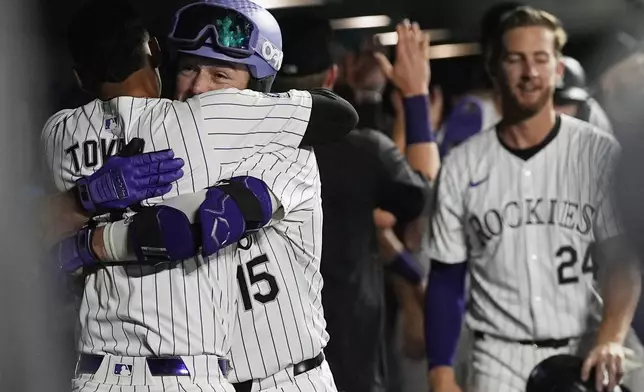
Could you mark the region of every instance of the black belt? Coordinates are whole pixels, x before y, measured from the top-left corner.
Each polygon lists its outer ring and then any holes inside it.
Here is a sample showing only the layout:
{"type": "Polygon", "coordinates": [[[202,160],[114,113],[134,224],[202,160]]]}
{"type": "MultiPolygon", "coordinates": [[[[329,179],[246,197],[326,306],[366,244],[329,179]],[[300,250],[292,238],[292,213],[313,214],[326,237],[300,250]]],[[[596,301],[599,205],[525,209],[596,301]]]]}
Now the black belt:
{"type": "MultiPolygon", "coordinates": [[[[503,338],[493,337],[497,339],[520,344],[525,345],[535,346],[541,348],[560,348],[568,346],[573,338],[552,339],[532,340],[515,340],[503,338]]],[[[479,331],[474,331],[474,337],[477,339],[484,339],[490,335],[484,333],[479,331]]]]}
{"type": "MultiPolygon", "coordinates": [[[[146,357],[146,362],[152,376],[190,376],[189,371],[182,358],[178,357],[146,357]]],[[[81,354],[77,368],[77,373],[88,374],[95,374],[103,362],[104,356],[92,354],[81,354]]],[[[114,363],[113,373],[119,375],[124,371],[131,371],[131,366],[120,363],[114,363]]],[[[218,362],[221,371],[225,377],[230,369],[228,360],[220,358],[218,362]]]]}
{"type": "MultiPolygon", "coordinates": [[[[293,372],[295,376],[305,373],[320,366],[324,362],[325,358],[322,352],[315,357],[301,362],[297,364],[293,365],[293,372]]],[[[236,392],[250,392],[252,387],[253,380],[248,380],[248,381],[237,383],[233,383],[236,392]]]]}

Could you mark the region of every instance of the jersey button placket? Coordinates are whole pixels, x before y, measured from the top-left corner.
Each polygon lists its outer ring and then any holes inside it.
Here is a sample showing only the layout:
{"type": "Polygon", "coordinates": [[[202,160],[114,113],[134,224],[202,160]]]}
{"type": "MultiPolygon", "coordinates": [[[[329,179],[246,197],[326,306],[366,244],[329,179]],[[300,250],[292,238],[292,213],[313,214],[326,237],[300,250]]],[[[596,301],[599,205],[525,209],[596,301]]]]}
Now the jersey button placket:
{"type": "MultiPolygon", "coordinates": [[[[533,226],[525,225],[525,221],[523,228],[526,243],[525,256],[527,261],[526,265],[528,278],[528,293],[523,294],[528,296],[530,306],[530,312],[532,320],[532,333],[535,334],[539,328],[537,325],[538,319],[533,316],[540,313],[541,305],[541,298],[539,295],[539,290],[541,283],[539,280],[538,267],[537,265],[540,261],[536,249],[539,245],[535,242],[539,239],[533,235],[533,226]]],[[[522,169],[522,175],[520,176],[522,196],[524,201],[536,197],[533,193],[533,171],[525,165],[522,169]]],[[[524,205],[522,213],[527,220],[525,208],[528,208],[524,205]]]]}

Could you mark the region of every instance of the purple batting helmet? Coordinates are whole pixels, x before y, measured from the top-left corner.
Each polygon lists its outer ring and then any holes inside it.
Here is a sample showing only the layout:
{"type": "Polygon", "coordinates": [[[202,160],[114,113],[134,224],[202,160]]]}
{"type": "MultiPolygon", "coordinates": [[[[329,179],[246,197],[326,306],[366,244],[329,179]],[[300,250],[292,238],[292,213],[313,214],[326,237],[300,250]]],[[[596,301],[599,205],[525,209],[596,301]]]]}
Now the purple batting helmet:
{"type": "Polygon", "coordinates": [[[281,32],[278,24],[272,14],[262,7],[249,0],[202,0],[183,7],[177,11],[168,41],[180,52],[239,64],[247,65],[255,85],[249,88],[268,92],[275,76],[281,67],[283,57],[281,32]]]}

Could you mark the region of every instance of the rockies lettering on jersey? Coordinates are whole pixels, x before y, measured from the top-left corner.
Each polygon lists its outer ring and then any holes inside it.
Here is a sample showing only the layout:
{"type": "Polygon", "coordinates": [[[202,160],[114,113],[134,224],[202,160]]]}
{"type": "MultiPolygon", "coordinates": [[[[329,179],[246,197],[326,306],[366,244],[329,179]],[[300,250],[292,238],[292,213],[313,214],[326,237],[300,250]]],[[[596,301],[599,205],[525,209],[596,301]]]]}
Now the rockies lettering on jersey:
{"type": "Polygon", "coordinates": [[[526,199],[522,201],[511,201],[499,208],[485,211],[479,216],[474,211],[469,219],[469,224],[474,230],[477,238],[483,247],[492,237],[499,236],[507,229],[519,229],[525,225],[546,225],[557,226],[576,231],[583,235],[591,232],[595,209],[592,205],[569,201],[563,201],[555,199],[545,200],[541,198],[536,199],[526,199]]]}
{"type": "Polygon", "coordinates": [[[513,340],[527,340],[581,336],[587,329],[589,316],[593,316],[598,308],[594,279],[597,268],[592,259],[590,250],[593,243],[618,235],[620,231],[609,192],[610,177],[619,152],[619,147],[613,137],[589,124],[561,114],[559,133],[533,157],[524,160],[503,147],[494,128],[481,132],[453,150],[444,162],[439,181],[436,212],[433,218],[430,252],[432,258],[447,263],[469,262],[470,275],[470,296],[466,321],[470,329],[513,340]]]}
{"type": "MultiPolygon", "coordinates": [[[[184,102],[156,99],[121,97],[105,102],[95,100],[82,107],[57,113],[45,125],[42,135],[47,160],[58,190],[70,189],[79,177],[90,175],[102,165],[106,157],[115,153],[133,137],[144,138],[146,152],[171,148],[176,156],[185,159],[184,177],[175,184],[170,194],[148,200],[143,204],[152,205],[177,195],[197,192],[226,178],[247,175],[262,179],[280,201],[284,218],[278,225],[294,237],[298,231],[298,224],[288,221],[300,210],[309,208],[320,185],[313,152],[297,148],[307,127],[311,108],[311,96],[305,92],[292,91],[286,96],[273,97],[252,91],[227,89],[203,94],[184,102]]],[[[227,355],[230,351],[239,295],[237,269],[241,257],[236,245],[225,248],[207,260],[199,257],[183,261],[175,266],[109,266],[86,277],[84,294],[79,314],[81,327],[78,349],[84,353],[130,356],[227,355]]],[[[290,248],[276,243],[268,257],[267,265],[289,256],[290,248]]]]}

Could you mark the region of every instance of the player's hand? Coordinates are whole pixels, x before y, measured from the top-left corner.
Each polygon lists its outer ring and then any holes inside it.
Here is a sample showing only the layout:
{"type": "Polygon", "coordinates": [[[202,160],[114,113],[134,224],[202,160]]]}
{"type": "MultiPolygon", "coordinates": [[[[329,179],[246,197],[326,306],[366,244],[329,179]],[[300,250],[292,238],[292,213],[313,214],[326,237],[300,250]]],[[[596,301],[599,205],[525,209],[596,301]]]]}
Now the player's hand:
{"type": "Polygon", "coordinates": [[[455,383],[451,384],[447,384],[439,386],[433,389],[430,390],[433,392],[462,392],[462,389],[455,383]]]}
{"type": "Polygon", "coordinates": [[[114,209],[123,209],[138,203],[148,198],[164,195],[170,191],[173,183],[182,177],[184,161],[180,158],[174,158],[173,150],[166,150],[125,157],[119,156],[111,157],[99,170],[89,177],[78,179],[77,186],[78,197],[83,207],[87,212],[92,213],[114,209]]]}
{"type": "Polygon", "coordinates": [[[395,226],[397,221],[395,216],[391,213],[387,211],[383,210],[379,208],[375,208],[373,212],[374,223],[377,229],[383,230],[384,229],[390,229],[395,226]]]}
{"type": "Polygon", "coordinates": [[[613,391],[616,385],[619,385],[624,375],[624,362],[626,354],[626,349],[620,344],[610,342],[606,343],[599,343],[593,348],[587,357],[582,368],[582,372],[581,376],[583,381],[587,381],[590,377],[592,369],[595,369],[595,387],[597,391],[613,391]]]}
{"type": "Polygon", "coordinates": [[[446,367],[437,367],[430,371],[428,375],[429,384],[431,392],[463,392],[456,381],[453,369],[446,367]]]}
{"type": "Polygon", "coordinates": [[[383,72],[398,88],[404,97],[408,97],[429,94],[430,73],[429,58],[429,44],[430,40],[429,35],[421,31],[419,25],[406,20],[397,25],[398,42],[396,46],[396,60],[393,66],[383,53],[375,53],[376,58],[383,72]]]}

